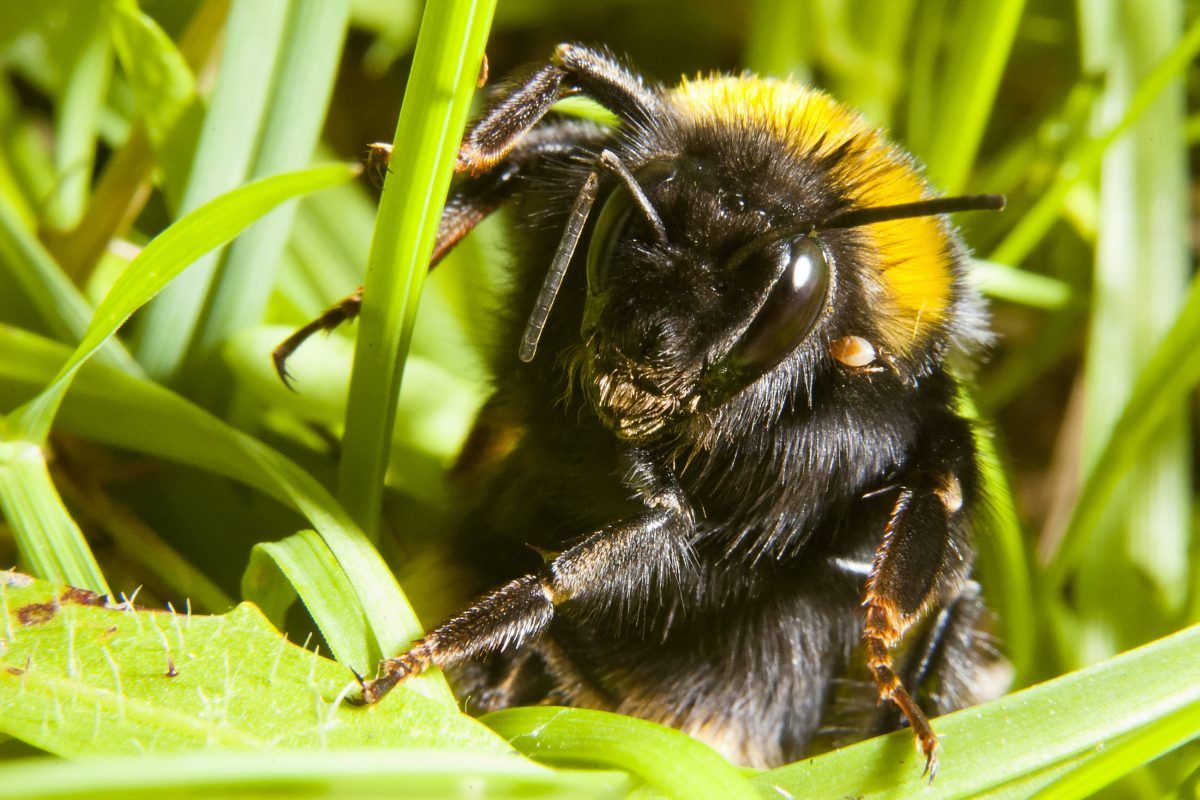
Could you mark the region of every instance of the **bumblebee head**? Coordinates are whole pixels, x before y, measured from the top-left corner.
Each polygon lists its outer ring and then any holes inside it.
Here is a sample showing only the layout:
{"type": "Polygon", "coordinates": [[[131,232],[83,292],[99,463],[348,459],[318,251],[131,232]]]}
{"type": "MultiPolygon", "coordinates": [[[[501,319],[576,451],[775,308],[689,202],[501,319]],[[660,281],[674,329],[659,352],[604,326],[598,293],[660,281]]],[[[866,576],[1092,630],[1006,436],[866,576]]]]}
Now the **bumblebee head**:
{"type": "Polygon", "coordinates": [[[716,78],[686,84],[668,95],[670,114],[650,127],[625,133],[624,146],[601,157],[613,179],[586,245],[588,294],[582,323],[582,384],[597,415],[622,439],[648,438],[688,414],[717,408],[770,374],[798,386],[810,381],[815,363],[835,359],[852,368],[866,367],[882,352],[899,368],[928,357],[928,342],[948,328],[961,248],[939,213],[1002,206],[998,197],[933,198],[911,160],[858,117],[819,93],[788,83],[747,78],[716,78]]]}

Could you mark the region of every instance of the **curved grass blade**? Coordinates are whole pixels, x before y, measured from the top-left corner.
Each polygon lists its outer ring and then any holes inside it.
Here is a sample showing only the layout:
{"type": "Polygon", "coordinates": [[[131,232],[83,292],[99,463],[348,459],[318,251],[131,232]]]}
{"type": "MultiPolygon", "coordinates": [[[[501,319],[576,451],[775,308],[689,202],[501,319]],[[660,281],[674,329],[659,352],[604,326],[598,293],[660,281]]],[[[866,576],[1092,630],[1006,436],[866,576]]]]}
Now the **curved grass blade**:
{"type": "MultiPolygon", "coordinates": [[[[1012,785],[1073,759],[1076,768],[1087,763],[1080,755],[1094,755],[1131,732],[1149,732],[1200,702],[1200,626],[1195,626],[1095,665],[994,701],[933,720],[943,744],[939,774],[931,788],[921,779],[922,756],[913,746],[912,733],[901,731],[755,776],[750,781],[764,791],[776,787],[797,797],[852,797],[867,800],[916,797],[965,798],[982,795],[1009,796],[1012,785]]],[[[1120,768],[1133,768],[1135,759],[1127,759],[1120,768]]],[[[1189,724],[1200,723],[1193,714],[1189,724]]],[[[1199,726],[1190,735],[1200,735],[1199,726]]]]}
{"type": "Polygon", "coordinates": [[[526,756],[553,764],[622,769],[634,775],[665,796],[682,800],[747,800],[760,796],[735,767],[706,745],[681,732],[647,721],[605,712],[574,708],[530,707],[508,709],[485,715],[482,720],[526,756]]]}
{"type": "Polygon", "coordinates": [[[298,595],[335,653],[354,653],[361,639],[353,634],[366,629],[368,624],[362,608],[357,606],[347,607],[346,598],[355,596],[354,588],[324,540],[315,531],[301,531],[280,541],[260,543],[254,547],[242,581],[242,590],[244,598],[256,603],[274,624],[281,627],[287,610],[298,595]],[[348,625],[345,617],[353,613],[356,619],[348,625]]]}
{"type": "Polygon", "coordinates": [[[340,164],[315,167],[264,179],[224,194],[177,221],[153,240],[120,276],[96,311],[78,347],[57,375],[39,396],[13,413],[10,431],[35,443],[44,441],[58,406],[74,374],[134,312],[157,294],[202,255],[230,240],[252,222],[285,200],[348,180],[357,174],[358,168],[340,164]]]}

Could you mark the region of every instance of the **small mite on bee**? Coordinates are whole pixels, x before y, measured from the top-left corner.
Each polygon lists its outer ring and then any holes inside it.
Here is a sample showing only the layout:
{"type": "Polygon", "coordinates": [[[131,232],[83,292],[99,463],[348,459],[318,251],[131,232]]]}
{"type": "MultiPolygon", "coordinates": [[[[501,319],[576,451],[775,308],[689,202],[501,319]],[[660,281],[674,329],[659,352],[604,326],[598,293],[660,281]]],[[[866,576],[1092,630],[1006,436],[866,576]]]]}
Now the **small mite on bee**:
{"type": "MultiPolygon", "coordinates": [[[[671,87],[653,85],[602,50],[563,44],[545,61],[507,84],[465,134],[433,255],[434,264],[479,222],[504,206],[519,224],[511,284],[491,361],[495,390],[480,413],[454,472],[461,503],[455,543],[480,597],[363,683],[362,701],[375,702],[401,681],[431,667],[449,668],[457,689],[479,712],[519,704],[554,703],[606,709],[676,726],[744,765],[770,767],[908,723],[933,775],[939,741],[927,717],[963,707],[993,694],[998,656],[973,570],[972,521],[981,500],[972,425],[956,409],[961,385],[951,364],[969,363],[988,337],[982,303],[966,280],[967,253],[946,214],[1003,207],[998,196],[937,197],[911,157],[858,115],[819,91],[791,82],[747,75],[698,77],[671,87]],[[615,127],[548,114],[559,99],[578,93],[598,101],[620,119],[615,127]]],[[[362,295],[356,293],[289,339],[275,353],[278,369],[304,337],[357,315],[362,295]]]]}

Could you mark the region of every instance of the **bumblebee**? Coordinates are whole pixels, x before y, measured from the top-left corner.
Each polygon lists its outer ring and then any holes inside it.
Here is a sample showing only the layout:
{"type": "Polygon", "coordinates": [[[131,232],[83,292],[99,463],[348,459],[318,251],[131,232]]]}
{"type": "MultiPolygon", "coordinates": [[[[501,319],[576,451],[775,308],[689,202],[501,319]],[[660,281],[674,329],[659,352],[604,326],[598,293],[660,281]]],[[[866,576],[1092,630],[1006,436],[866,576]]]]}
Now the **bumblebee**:
{"type": "MultiPolygon", "coordinates": [[[[927,718],[982,700],[999,660],[972,568],[971,519],[981,500],[971,424],[956,411],[960,387],[950,364],[971,359],[988,336],[980,301],[966,280],[966,252],[946,213],[1001,207],[997,196],[936,198],[913,159],[855,113],[821,92],[786,81],[749,76],[696,78],[672,88],[654,87],[602,50],[563,44],[549,61],[510,81],[465,134],[435,248],[434,263],[488,214],[505,205],[524,223],[491,366],[497,387],[478,417],[455,471],[464,505],[455,544],[484,594],[363,682],[363,701],[374,702],[402,680],[431,667],[452,668],[457,690],[477,712],[520,704],[553,703],[613,710],[681,728],[743,765],[775,766],[844,740],[909,724],[933,774],[939,742],[927,718]],[[620,118],[616,127],[546,116],[555,102],[576,93],[593,98],[620,118]]],[[[357,314],[356,294],[289,339],[275,354],[278,369],[305,336],[357,314]]]]}

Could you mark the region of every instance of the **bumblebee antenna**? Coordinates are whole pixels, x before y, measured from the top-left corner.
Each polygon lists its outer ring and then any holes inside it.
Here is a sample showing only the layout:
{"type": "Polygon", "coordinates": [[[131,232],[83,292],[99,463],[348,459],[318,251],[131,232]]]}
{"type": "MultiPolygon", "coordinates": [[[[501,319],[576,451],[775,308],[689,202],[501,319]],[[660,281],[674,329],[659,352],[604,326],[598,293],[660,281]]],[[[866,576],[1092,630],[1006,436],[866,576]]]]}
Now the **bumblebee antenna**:
{"type": "Polygon", "coordinates": [[[629,169],[616,154],[609,150],[605,150],[601,153],[599,161],[601,165],[610,171],[618,178],[634,200],[640,211],[652,228],[659,243],[664,244],[668,241],[667,231],[663,222],[643,189],[629,169]]]}
{"type": "Polygon", "coordinates": [[[815,225],[815,229],[842,229],[895,220],[960,212],[986,210],[998,211],[1003,209],[1006,201],[1004,195],[982,194],[951,197],[942,197],[902,204],[856,209],[837,214],[815,225]]]}
{"type": "Polygon", "coordinates": [[[566,225],[546,278],[539,293],[523,334],[519,352],[520,361],[528,363],[534,358],[540,338],[554,302],[561,287],[567,268],[574,253],[590,212],[598,194],[599,178],[597,171],[592,171],[585,181],[570,210],[566,225]]]}

